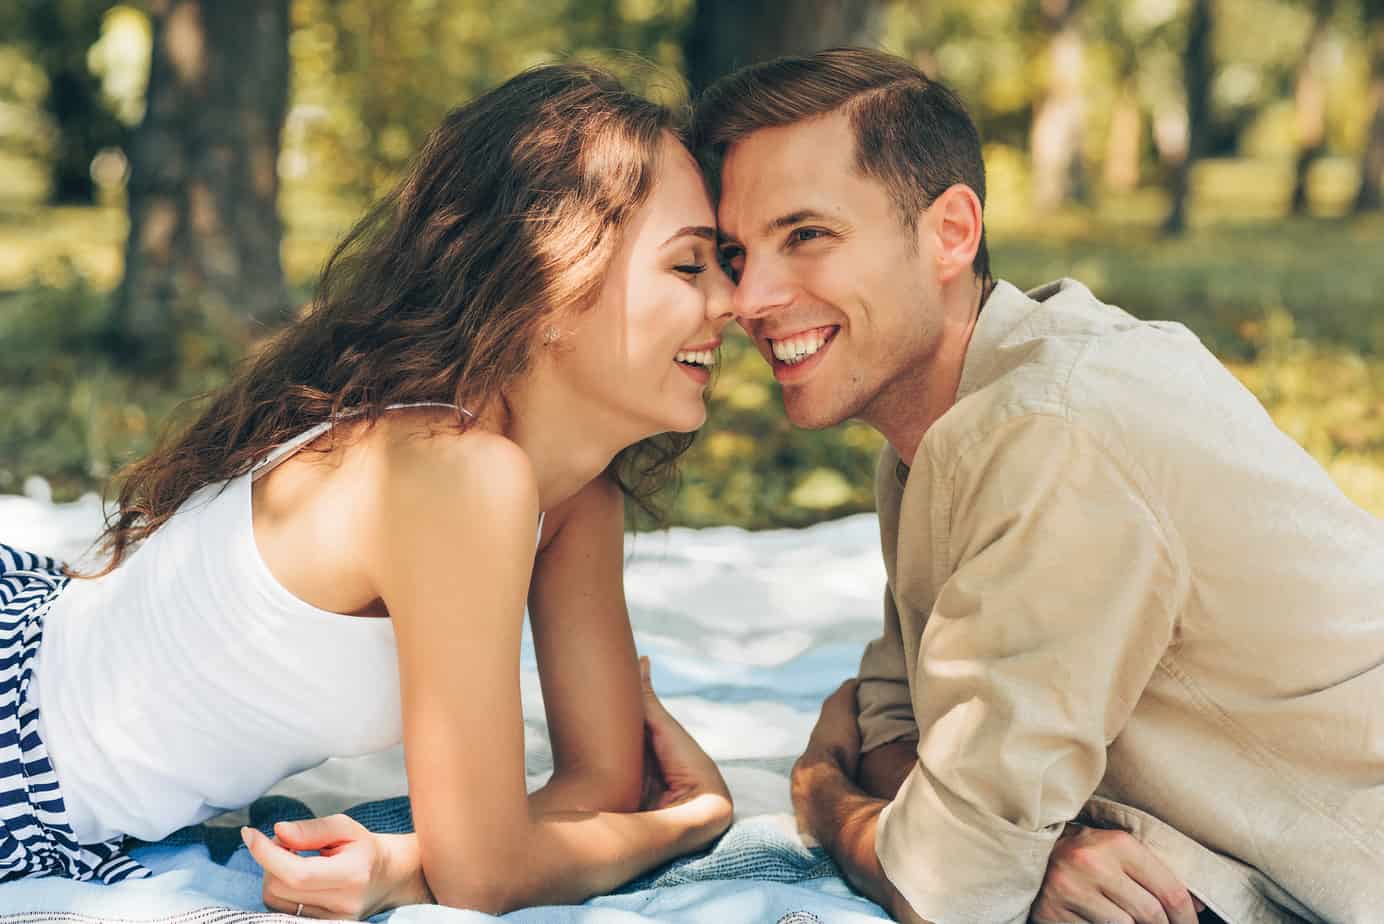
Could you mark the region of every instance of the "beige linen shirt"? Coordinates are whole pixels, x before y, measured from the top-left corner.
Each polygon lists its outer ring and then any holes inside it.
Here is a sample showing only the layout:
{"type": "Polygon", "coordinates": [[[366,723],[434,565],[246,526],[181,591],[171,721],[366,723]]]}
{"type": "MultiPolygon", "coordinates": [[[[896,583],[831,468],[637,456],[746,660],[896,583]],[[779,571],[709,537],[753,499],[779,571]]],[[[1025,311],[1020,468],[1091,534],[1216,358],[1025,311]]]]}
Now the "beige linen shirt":
{"type": "Polygon", "coordinates": [[[1384,921],[1384,523],[1351,503],[1192,334],[1178,324],[1140,322],[1069,279],[1026,293],[1002,281],[989,297],[969,345],[956,404],[928,430],[909,472],[886,447],[876,477],[887,581],[884,634],[864,652],[858,693],[864,749],[916,736],[918,763],[881,817],[875,849],[889,878],[918,913],[936,924],[1025,921],[1055,840],[1070,818],[1133,831],[1208,905],[1229,922],[1384,921]]]}

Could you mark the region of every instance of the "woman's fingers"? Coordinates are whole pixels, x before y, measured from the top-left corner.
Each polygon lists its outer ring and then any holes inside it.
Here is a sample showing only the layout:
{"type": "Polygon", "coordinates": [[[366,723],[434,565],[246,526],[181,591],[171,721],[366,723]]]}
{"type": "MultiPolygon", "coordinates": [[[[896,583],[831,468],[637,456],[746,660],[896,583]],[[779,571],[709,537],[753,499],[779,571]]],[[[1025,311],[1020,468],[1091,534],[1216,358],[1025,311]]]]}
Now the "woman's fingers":
{"type": "Polygon", "coordinates": [[[270,893],[267,889],[262,897],[264,904],[269,910],[311,919],[330,920],[357,920],[357,917],[334,911],[323,906],[305,902],[300,904],[298,900],[280,897],[270,893]]]}
{"type": "MultiPolygon", "coordinates": [[[[264,870],[263,901],[268,908],[292,914],[298,912],[298,904],[302,903],[301,916],[323,919],[354,920],[366,914],[370,875],[357,851],[346,851],[334,856],[302,857],[286,845],[278,843],[253,828],[242,828],[242,836],[253,857],[264,870]]],[[[331,835],[347,832],[347,828],[338,822],[332,825],[317,826],[315,841],[336,839],[331,835]]]]}
{"type": "Polygon", "coordinates": [[[276,838],[281,845],[295,851],[319,851],[325,848],[360,839],[370,834],[364,827],[347,815],[338,814],[330,816],[293,822],[278,822],[274,827],[276,838]]]}
{"type": "Polygon", "coordinates": [[[646,722],[650,729],[655,749],[659,749],[661,736],[672,734],[691,741],[690,736],[678,721],[667,710],[654,691],[650,676],[650,665],[647,655],[639,658],[641,682],[644,695],[645,716],[646,722]]]}
{"type": "Polygon", "coordinates": [[[277,843],[256,829],[246,827],[241,829],[243,839],[252,856],[264,870],[267,879],[271,877],[293,891],[313,891],[336,886],[336,878],[331,871],[329,859],[319,857],[302,857],[293,850],[277,843]]]}
{"type": "Polygon", "coordinates": [[[644,695],[646,720],[650,720],[651,724],[655,722],[662,724],[670,723],[677,724],[668,712],[655,692],[652,684],[650,662],[648,656],[640,656],[639,663],[642,691],[644,695]]]}

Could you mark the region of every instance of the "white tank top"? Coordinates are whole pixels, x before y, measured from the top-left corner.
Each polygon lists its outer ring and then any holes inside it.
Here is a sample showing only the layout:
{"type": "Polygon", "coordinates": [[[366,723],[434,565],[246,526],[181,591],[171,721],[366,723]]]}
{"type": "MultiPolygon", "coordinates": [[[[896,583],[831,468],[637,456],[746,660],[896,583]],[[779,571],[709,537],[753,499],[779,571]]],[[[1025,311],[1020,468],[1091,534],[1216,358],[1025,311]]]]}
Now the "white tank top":
{"type": "Polygon", "coordinates": [[[401,741],[402,722],[394,631],[390,619],[348,616],[321,610],[290,594],[270,573],[254,544],[251,482],[328,429],[325,422],[277,448],[248,473],[199,491],[112,572],[96,580],[74,580],[58,597],[45,619],[34,686],[40,708],[39,729],[57,772],[73,831],[81,843],[94,843],[122,833],[153,842],[181,827],[248,804],[285,777],[337,756],[353,756],[381,750],[401,741]]]}

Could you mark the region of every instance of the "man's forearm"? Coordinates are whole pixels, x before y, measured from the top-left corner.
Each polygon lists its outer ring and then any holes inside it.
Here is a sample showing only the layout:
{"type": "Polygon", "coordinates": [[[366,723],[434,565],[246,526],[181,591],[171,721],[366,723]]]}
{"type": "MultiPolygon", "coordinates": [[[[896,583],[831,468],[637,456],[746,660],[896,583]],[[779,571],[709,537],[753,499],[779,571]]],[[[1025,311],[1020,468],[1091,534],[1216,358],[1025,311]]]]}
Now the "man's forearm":
{"type": "Polygon", "coordinates": [[[889,801],[871,796],[857,787],[835,761],[825,758],[805,765],[801,762],[795,773],[795,783],[805,785],[804,797],[799,801],[805,811],[805,821],[809,831],[835,860],[849,882],[860,892],[886,909],[896,920],[916,924],[928,924],[918,917],[889,880],[879,861],[875,846],[876,832],[880,814],[889,801]]]}

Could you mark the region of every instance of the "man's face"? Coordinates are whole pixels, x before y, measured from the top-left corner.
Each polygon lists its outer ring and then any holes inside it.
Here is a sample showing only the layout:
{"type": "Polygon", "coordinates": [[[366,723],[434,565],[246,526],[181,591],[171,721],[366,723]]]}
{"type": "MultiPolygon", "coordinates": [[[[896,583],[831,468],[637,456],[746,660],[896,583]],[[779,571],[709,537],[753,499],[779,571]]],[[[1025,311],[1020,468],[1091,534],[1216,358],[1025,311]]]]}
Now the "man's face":
{"type": "Polygon", "coordinates": [[[733,304],[740,323],[756,344],[782,386],[786,414],[796,426],[818,429],[858,416],[868,422],[882,406],[893,405],[924,376],[941,330],[939,284],[930,268],[928,236],[907,229],[884,186],[856,169],[854,132],[845,113],[834,113],[794,125],[758,130],[733,146],[724,163],[718,216],[724,255],[739,282],[733,304]]]}

